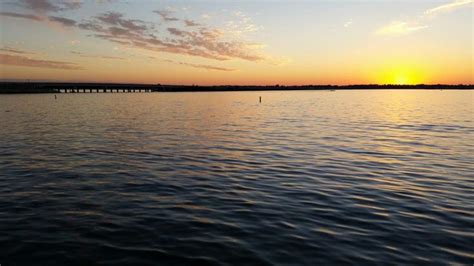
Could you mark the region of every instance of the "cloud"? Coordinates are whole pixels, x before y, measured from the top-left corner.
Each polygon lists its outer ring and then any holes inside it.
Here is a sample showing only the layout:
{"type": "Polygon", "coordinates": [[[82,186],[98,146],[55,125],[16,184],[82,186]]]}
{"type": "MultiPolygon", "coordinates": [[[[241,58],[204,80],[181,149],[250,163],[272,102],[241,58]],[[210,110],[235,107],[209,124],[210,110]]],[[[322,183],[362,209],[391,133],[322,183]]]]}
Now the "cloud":
{"type": "Polygon", "coordinates": [[[82,0],[67,0],[62,2],[63,8],[63,10],[72,9],[77,9],[81,7],[82,5],[82,0]]]}
{"type": "Polygon", "coordinates": [[[172,16],[172,14],[173,12],[169,10],[156,10],[152,12],[159,14],[162,19],[163,20],[167,22],[178,21],[179,21],[179,19],[175,17],[172,16]]]}
{"type": "Polygon", "coordinates": [[[98,16],[94,19],[90,21],[84,21],[77,26],[81,29],[91,31],[95,37],[121,44],[126,46],[154,51],[196,56],[217,60],[243,59],[249,61],[262,61],[264,57],[256,53],[256,49],[252,49],[248,47],[248,43],[234,39],[225,38],[223,30],[202,25],[189,30],[185,30],[171,27],[166,29],[170,36],[164,37],[156,37],[153,26],[148,26],[146,23],[135,20],[125,19],[122,14],[116,13],[106,13],[98,16]],[[134,24],[127,22],[133,22],[134,24]]]}
{"type": "MultiPolygon", "coordinates": [[[[88,20],[77,21],[68,18],[55,16],[40,16],[29,14],[23,14],[8,12],[0,12],[0,16],[4,16],[31,20],[43,23],[48,23],[52,22],[60,25],[66,27],[74,28],[90,32],[89,36],[105,40],[128,47],[148,50],[150,51],[171,53],[185,55],[196,56],[220,61],[238,59],[255,62],[260,61],[265,61],[265,56],[260,53],[262,45],[244,40],[242,36],[232,35],[232,31],[208,26],[204,24],[191,21],[185,22],[182,28],[176,27],[170,27],[166,29],[167,34],[163,34],[162,31],[157,32],[155,24],[136,19],[127,18],[124,14],[116,12],[108,12],[102,13],[88,20]]],[[[242,23],[240,33],[252,31],[242,23]]],[[[247,17],[240,15],[246,23],[250,21],[247,17]]]]}
{"type": "Polygon", "coordinates": [[[58,11],[61,9],[59,7],[53,4],[47,0],[21,0],[18,2],[26,8],[41,12],[46,12],[51,11],[56,12],[54,11],[58,11]]]}
{"type": "Polygon", "coordinates": [[[12,12],[0,12],[0,16],[8,17],[19,18],[25,19],[38,21],[42,21],[43,19],[44,18],[31,14],[23,14],[12,12]]]}
{"type": "Polygon", "coordinates": [[[188,34],[188,32],[175,28],[167,28],[167,31],[171,34],[176,36],[180,36],[182,37],[188,34]]]}
{"type": "Polygon", "coordinates": [[[63,11],[67,10],[80,8],[82,6],[82,2],[78,0],[64,0],[60,1],[40,0],[19,0],[18,4],[27,9],[42,13],[63,11]]]}
{"type": "Polygon", "coordinates": [[[97,19],[107,24],[116,26],[120,26],[127,30],[138,31],[143,31],[147,29],[147,27],[145,26],[143,21],[139,20],[125,19],[123,18],[123,14],[115,12],[108,12],[97,16],[97,19]]]}
{"type": "Polygon", "coordinates": [[[253,24],[252,19],[241,11],[238,11],[233,13],[234,18],[226,23],[226,33],[227,31],[230,35],[239,36],[248,33],[256,32],[263,29],[263,27],[253,24]]]}
{"type": "Polygon", "coordinates": [[[104,59],[119,60],[123,60],[125,59],[121,57],[111,56],[99,56],[96,58],[104,59]]]}
{"type": "Polygon", "coordinates": [[[354,21],[350,20],[346,22],[346,24],[345,22],[343,26],[346,28],[350,27],[353,23],[353,22],[354,21]]]}
{"type": "Polygon", "coordinates": [[[83,68],[74,63],[60,61],[56,61],[40,59],[34,59],[27,57],[18,55],[0,54],[0,64],[4,65],[17,66],[44,68],[60,69],[67,70],[79,70],[83,68]]]}
{"type": "Polygon", "coordinates": [[[184,22],[187,27],[191,27],[200,26],[200,24],[195,22],[196,21],[190,20],[184,20],[184,22]]]}
{"type": "Polygon", "coordinates": [[[71,51],[70,53],[76,55],[80,57],[87,58],[100,59],[117,60],[123,60],[126,58],[114,56],[100,55],[90,55],[84,54],[80,52],[75,51],[71,51]]]}
{"type": "Polygon", "coordinates": [[[95,0],[95,3],[98,4],[103,4],[112,3],[120,0],[95,0]]]}
{"type": "Polygon", "coordinates": [[[0,16],[7,17],[25,19],[34,21],[45,22],[53,22],[61,25],[65,27],[71,27],[76,25],[76,21],[69,19],[61,17],[53,16],[39,16],[31,14],[25,14],[10,12],[0,12],[0,16]]]}
{"type": "Polygon", "coordinates": [[[71,27],[76,25],[76,21],[71,19],[64,18],[62,17],[50,16],[48,17],[49,21],[56,22],[62,25],[67,27],[71,27]]]}
{"type": "Polygon", "coordinates": [[[236,69],[225,68],[223,67],[218,67],[209,65],[201,64],[195,64],[183,62],[179,62],[171,60],[165,59],[167,60],[162,60],[169,63],[170,63],[187,66],[195,68],[205,69],[208,70],[225,71],[229,72],[232,71],[236,71],[236,69]]]}
{"type": "Polygon", "coordinates": [[[474,1],[472,0],[458,0],[451,3],[446,4],[433,8],[430,9],[424,12],[425,15],[433,16],[438,14],[441,13],[446,12],[459,8],[464,7],[470,4],[474,3],[474,1]]]}
{"type": "Polygon", "coordinates": [[[420,16],[418,18],[411,21],[394,21],[389,24],[378,29],[375,33],[381,35],[402,35],[411,33],[419,31],[428,28],[427,22],[428,19],[433,18],[439,14],[446,12],[463,7],[467,7],[472,6],[468,4],[474,3],[474,0],[455,0],[450,3],[438,6],[427,10],[420,16]]]}
{"type": "Polygon", "coordinates": [[[5,46],[1,48],[0,47],[0,51],[8,53],[21,54],[25,54],[23,55],[30,54],[30,55],[35,54],[35,53],[19,49],[10,47],[9,46],[5,46]]]}
{"type": "Polygon", "coordinates": [[[395,21],[386,26],[382,27],[383,28],[378,29],[376,33],[380,35],[396,35],[407,34],[411,33],[427,28],[428,26],[423,25],[419,25],[415,23],[411,23],[398,21],[395,21]]]}

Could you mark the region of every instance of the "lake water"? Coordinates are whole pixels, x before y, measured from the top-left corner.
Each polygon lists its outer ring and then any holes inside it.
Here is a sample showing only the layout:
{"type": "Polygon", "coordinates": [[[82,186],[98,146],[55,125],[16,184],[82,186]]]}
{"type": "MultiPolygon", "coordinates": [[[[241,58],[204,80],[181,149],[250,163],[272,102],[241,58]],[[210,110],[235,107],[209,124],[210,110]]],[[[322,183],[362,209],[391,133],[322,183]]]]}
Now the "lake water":
{"type": "Polygon", "coordinates": [[[473,264],[474,258],[474,91],[327,91],[99,94],[58,94],[56,101],[53,95],[0,95],[0,265],[85,265],[98,264],[201,265],[308,265],[331,264],[473,264]]]}

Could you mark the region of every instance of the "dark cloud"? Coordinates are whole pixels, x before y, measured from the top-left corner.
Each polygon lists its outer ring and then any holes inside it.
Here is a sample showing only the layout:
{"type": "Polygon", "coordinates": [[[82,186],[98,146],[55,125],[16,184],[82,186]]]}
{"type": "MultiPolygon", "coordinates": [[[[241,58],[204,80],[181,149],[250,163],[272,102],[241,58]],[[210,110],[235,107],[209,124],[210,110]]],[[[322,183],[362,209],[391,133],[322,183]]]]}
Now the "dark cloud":
{"type": "Polygon", "coordinates": [[[80,8],[82,6],[82,2],[81,1],[73,0],[63,0],[59,1],[43,0],[19,0],[19,4],[25,8],[37,12],[45,13],[46,12],[55,12],[67,10],[80,8]]]}
{"type": "Polygon", "coordinates": [[[40,59],[34,59],[23,56],[15,55],[4,54],[0,54],[0,64],[4,65],[19,66],[33,67],[44,68],[48,68],[68,70],[79,70],[83,68],[74,63],[60,61],[56,61],[40,59]]]}
{"type": "Polygon", "coordinates": [[[53,12],[60,11],[59,7],[53,4],[48,0],[19,0],[19,3],[23,5],[25,8],[30,9],[37,11],[44,12],[52,11],[53,12]]]}
{"type": "Polygon", "coordinates": [[[82,2],[80,1],[68,0],[70,1],[63,1],[62,6],[63,6],[62,8],[63,10],[72,9],[77,9],[81,7],[82,6],[82,2]]]}
{"type": "Polygon", "coordinates": [[[42,17],[30,14],[23,14],[11,12],[0,12],[0,16],[26,19],[30,20],[46,22],[49,21],[58,23],[66,27],[71,27],[76,25],[76,21],[71,19],[61,17],[51,16],[42,17]]]}
{"type": "Polygon", "coordinates": [[[71,27],[76,25],[76,21],[71,19],[63,18],[64,17],[48,16],[49,20],[55,22],[59,23],[64,26],[71,27]]]}
{"type": "Polygon", "coordinates": [[[185,26],[190,27],[200,26],[201,24],[194,22],[196,21],[190,20],[184,20],[185,26]]]}
{"type": "Polygon", "coordinates": [[[120,0],[95,0],[95,3],[99,4],[112,3],[120,0]]]}
{"type": "Polygon", "coordinates": [[[107,24],[116,26],[120,26],[127,30],[136,31],[143,31],[147,29],[144,22],[140,20],[125,19],[123,18],[123,14],[115,12],[110,12],[99,15],[97,18],[98,20],[107,24]]]}
{"type": "Polygon", "coordinates": [[[49,21],[58,23],[62,25],[62,26],[71,27],[76,25],[76,21],[67,18],[54,16],[38,16],[31,14],[25,14],[10,12],[0,12],[0,16],[18,18],[36,21],[45,22],[49,21]]]}
{"type": "Polygon", "coordinates": [[[176,36],[180,36],[182,37],[188,34],[186,33],[188,32],[175,28],[169,28],[167,29],[169,33],[176,36]]]}
{"type": "Polygon", "coordinates": [[[78,27],[81,29],[90,31],[99,32],[104,31],[104,30],[101,25],[91,21],[88,21],[78,24],[78,27]]]}
{"type": "Polygon", "coordinates": [[[162,19],[163,20],[169,22],[175,21],[179,21],[179,19],[175,17],[172,16],[172,12],[168,10],[157,10],[153,11],[153,12],[159,15],[162,19]]]}
{"type": "Polygon", "coordinates": [[[27,19],[31,20],[40,21],[44,20],[40,17],[32,14],[24,14],[12,12],[0,12],[0,16],[10,17],[17,18],[27,19]]]}
{"type": "Polygon", "coordinates": [[[107,30],[112,34],[110,35],[117,36],[126,36],[130,34],[129,30],[123,28],[117,27],[111,27],[107,30]]]}

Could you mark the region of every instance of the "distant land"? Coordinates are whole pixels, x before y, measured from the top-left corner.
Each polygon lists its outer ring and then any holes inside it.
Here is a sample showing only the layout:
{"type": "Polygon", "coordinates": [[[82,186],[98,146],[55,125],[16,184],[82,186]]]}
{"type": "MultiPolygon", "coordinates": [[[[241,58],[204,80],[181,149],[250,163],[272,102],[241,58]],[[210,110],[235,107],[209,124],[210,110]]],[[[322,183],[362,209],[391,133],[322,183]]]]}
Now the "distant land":
{"type": "Polygon", "coordinates": [[[243,85],[221,85],[211,86],[189,85],[142,84],[101,83],[71,83],[49,82],[0,82],[0,94],[49,93],[95,93],[138,92],[181,92],[240,91],[266,91],[283,90],[287,91],[298,90],[370,90],[385,89],[402,90],[411,89],[434,90],[470,90],[474,89],[474,84],[445,85],[441,84],[429,85],[422,84],[414,85],[393,85],[389,84],[385,85],[370,84],[362,85],[304,85],[293,86],[285,85],[257,85],[253,86],[243,85]]]}

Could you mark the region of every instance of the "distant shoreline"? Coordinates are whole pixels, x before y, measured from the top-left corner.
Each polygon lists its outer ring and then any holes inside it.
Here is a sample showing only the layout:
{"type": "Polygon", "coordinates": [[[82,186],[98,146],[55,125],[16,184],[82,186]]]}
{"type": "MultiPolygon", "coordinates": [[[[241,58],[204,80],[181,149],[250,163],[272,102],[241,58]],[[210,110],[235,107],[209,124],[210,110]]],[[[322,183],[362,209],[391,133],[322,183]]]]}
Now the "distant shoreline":
{"type": "Polygon", "coordinates": [[[474,90],[474,85],[445,85],[441,84],[431,85],[426,85],[422,84],[416,85],[378,85],[374,84],[360,85],[300,85],[296,86],[276,85],[271,86],[223,85],[214,86],[180,85],[148,84],[131,84],[109,83],[70,83],[48,82],[0,82],[0,94],[20,94],[43,93],[106,93],[151,92],[214,92],[227,91],[287,91],[310,90],[332,91],[339,90],[408,90],[412,89],[421,90],[474,90]]]}

